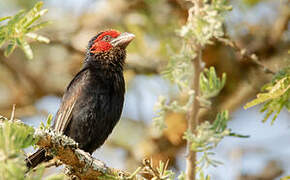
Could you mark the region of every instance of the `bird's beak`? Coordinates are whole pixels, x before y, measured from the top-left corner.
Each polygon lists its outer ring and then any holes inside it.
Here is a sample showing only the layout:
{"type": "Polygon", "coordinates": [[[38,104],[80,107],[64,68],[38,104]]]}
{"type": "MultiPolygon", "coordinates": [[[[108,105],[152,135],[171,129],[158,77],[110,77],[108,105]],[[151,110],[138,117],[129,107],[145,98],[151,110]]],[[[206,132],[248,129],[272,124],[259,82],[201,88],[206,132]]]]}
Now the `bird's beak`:
{"type": "Polygon", "coordinates": [[[114,39],[110,42],[112,46],[116,47],[118,46],[125,49],[128,45],[135,37],[135,35],[131,33],[123,32],[125,33],[121,33],[118,37],[114,39]]]}

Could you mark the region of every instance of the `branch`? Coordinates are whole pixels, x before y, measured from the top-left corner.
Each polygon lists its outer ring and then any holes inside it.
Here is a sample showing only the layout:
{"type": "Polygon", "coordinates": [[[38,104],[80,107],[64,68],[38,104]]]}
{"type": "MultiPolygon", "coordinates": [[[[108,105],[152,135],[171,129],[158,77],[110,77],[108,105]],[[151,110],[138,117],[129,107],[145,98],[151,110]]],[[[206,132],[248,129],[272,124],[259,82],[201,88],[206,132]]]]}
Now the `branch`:
{"type": "Polygon", "coordinates": [[[259,59],[256,54],[252,53],[251,53],[245,49],[241,49],[237,44],[228,37],[227,36],[224,38],[217,39],[226,45],[232,47],[235,51],[241,55],[242,59],[249,60],[262,69],[265,73],[269,73],[275,75],[276,73],[276,72],[270,69],[263,64],[259,59]]]}
{"type": "MultiPolygon", "coordinates": [[[[192,85],[192,89],[193,89],[195,93],[194,97],[195,96],[191,109],[188,114],[188,127],[191,133],[195,133],[196,127],[197,127],[199,123],[199,119],[198,114],[200,110],[200,104],[198,98],[200,93],[199,82],[200,73],[203,71],[202,62],[202,48],[198,46],[198,54],[197,58],[192,60],[192,61],[194,68],[194,76],[192,85]]],[[[187,140],[187,148],[186,169],[186,179],[189,180],[193,180],[195,179],[196,159],[196,152],[191,150],[191,142],[187,140]]]]}
{"type": "MultiPolygon", "coordinates": [[[[189,111],[187,120],[188,122],[188,129],[191,133],[195,133],[197,127],[199,123],[198,115],[200,108],[199,100],[196,98],[199,97],[200,91],[199,82],[200,74],[203,70],[202,63],[202,47],[199,45],[195,44],[195,47],[197,51],[197,57],[194,59],[192,59],[192,64],[194,68],[194,73],[193,77],[192,88],[194,91],[194,100],[190,111],[189,111]]],[[[186,150],[187,148],[186,169],[186,179],[189,180],[195,180],[196,178],[196,172],[195,174],[197,161],[196,158],[196,152],[191,150],[191,143],[188,139],[187,141],[187,145],[186,150]]],[[[193,13],[197,14],[200,13],[199,10],[203,5],[203,2],[200,0],[196,0],[194,1],[195,11],[197,11],[193,13]]]]}
{"type": "MultiPolygon", "coordinates": [[[[36,144],[40,147],[45,148],[48,154],[53,156],[54,160],[58,160],[62,163],[66,165],[66,174],[72,179],[78,178],[82,180],[95,179],[122,179],[127,180],[150,179],[166,179],[163,177],[168,177],[168,173],[172,171],[167,171],[168,164],[168,160],[163,167],[163,171],[158,171],[158,167],[154,167],[152,160],[144,158],[142,167],[138,167],[136,171],[132,173],[128,173],[124,171],[108,167],[102,161],[95,159],[89,154],[78,148],[78,144],[72,139],[64,135],[55,132],[51,130],[36,130],[35,137],[38,138],[38,142],[36,144]]],[[[51,163],[46,166],[54,165],[57,163],[51,163]]]]}
{"type": "Polygon", "coordinates": [[[67,165],[69,171],[66,173],[71,177],[76,177],[80,179],[90,179],[103,178],[116,179],[120,178],[129,177],[130,175],[129,173],[119,170],[107,167],[102,161],[93,158],[90,154],[85,152],[77,147],[78,146],[76,142],[70,138],[60,134],[58,134],[53,131],[48,130],[44,131],[39,130],[34,134],[39,140],[37,143],[38,146],[46,149],[48,153],[54,156],[58,160],[67,165]]]}
{"type": "Polygon", "coordinates": [[[4,132],[11,132],[1,137],[14,143],[10,148],[12,148],[13,152],[23,152],[16,148],[20,148],[24,146],[27,147],[27,142],[33,145],[36,138],[37,142],[36,145],[42,148],[44,148],[49,156],[53,156],[54,160],[46,163],[45,168],[62,164],[64,164],[66,168],[65,174],[72,179],[90,180],[89,179],[129,180],[148,179],[166,179],[174,176],[174,172],[167,170],[168,166],[168,160],[166,163],[160,162],[158,167],[153,165],[153,160],[143,159],[143,165],[137,168],[135,172],[131,173],[128,173],[124,171],[108,167],[101,161],[93,158],[91,155],[78,148],[78,144],[72,139],[60,133],[57,133],[50,129],[43,130],[41,129],[36,129],[35,131],[31,131],[32,127],[25,126],[22,121],[14,118],[15,106],[13,108],[10,119],[0,115],[0,131],[3,126],[9,122],[9,126],[5,126],[4,132]],[[32,133],[34,133],[34,139],[31,137],[32,133]],[[29,128],[31,130],[24,131],[29,128]]]}

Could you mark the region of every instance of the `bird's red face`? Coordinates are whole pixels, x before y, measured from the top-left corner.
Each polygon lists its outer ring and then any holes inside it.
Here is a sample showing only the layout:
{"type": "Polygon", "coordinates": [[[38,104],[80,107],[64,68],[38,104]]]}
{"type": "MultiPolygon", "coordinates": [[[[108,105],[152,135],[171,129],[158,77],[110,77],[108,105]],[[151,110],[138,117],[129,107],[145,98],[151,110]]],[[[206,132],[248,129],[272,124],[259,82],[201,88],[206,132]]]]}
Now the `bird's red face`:
{"type": "Polygon", "coordinates": [[[105,52],[109,51],[115,47],[120,47],[125,49],[129,43],[133,40],[135,36],[133,34],[129,33],[121,33],[115,30],[107,30],[98,35],[94,41],[90,49],[90,53],[97,54],[95,53],[105,52]]]}

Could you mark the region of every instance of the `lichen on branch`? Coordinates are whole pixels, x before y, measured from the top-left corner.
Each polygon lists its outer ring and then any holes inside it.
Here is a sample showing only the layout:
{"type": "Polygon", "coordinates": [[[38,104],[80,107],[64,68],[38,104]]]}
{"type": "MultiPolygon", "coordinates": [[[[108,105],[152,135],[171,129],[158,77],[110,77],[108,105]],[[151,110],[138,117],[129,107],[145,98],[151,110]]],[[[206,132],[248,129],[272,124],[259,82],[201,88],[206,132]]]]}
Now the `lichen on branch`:
{"type": "Polygon", "coordinates": [[[60,161],[67,166],[67,170],[66,174],[72,177],[76,177],[82,179],[87,179],[104,178],[109,177],[113,179],[117,179],[123,177],[123,178],[131,175],[123,171],[107,167],[102,161],[95,159],[88,153],[78,148],[78,144],[72,139],[64,135],[56,133],[51,130],[38,130],[35,132],[35,136],[38,140],[37,144],[38,146],[46,149],[49,155],[51,155],[56,159],[60,161]]]}

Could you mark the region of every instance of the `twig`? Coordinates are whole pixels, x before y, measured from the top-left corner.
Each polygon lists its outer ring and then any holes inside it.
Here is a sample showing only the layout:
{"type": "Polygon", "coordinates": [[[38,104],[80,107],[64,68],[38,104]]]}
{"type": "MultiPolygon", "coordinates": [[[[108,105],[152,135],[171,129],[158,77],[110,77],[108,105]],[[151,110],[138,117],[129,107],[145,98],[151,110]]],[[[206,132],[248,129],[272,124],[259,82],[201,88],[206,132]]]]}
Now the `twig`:
{"type": "MultiPolygon", "coordinates": [[[[152,157],[150,160],[146,158],[142,160],[143,166],[143,168],[140,168],[140,167],[132,174],[135,174],[135,177],[141,177],[138,179],[142,179],[143,180],[144,178],[150,180],[148,179],[160,180],[167,179],[164,175],[166,170],[167,170],[169,162],[169,160],[168,159],[162,169],[162,171],[158,170],[158,167],[154,167],[152,157]],[[137,172],[138,174],[140,176],[137,176],[137,172]]],[[[159,168],[161,167],[159,164],[159,168]]]]}
{"type": "Polygon", "coordinates": [[[54,161],[50,161],[45,164],[45,168],[49,168],[55,166],[57,167],[63,164],[58,160],[52,160],[54,161]]]}
{"type": "MultiPolygon", "coordinates": [[[[47,161],[49,162],[44,163],[44,167],[46,168],[55,167],[53,166],[57,167],[63,164],[58,160],[50,160],[52,161],[47,161]]],[[[32,172],[36,172],[38,169],[36,168],[31,170],[34,171],[32,172]]]]}
{"type": "Polygon", "coordinates": [[[265,73],[269,73],[274,75],[277,73],[275,72],[264,65],[259,59],[256,54],[248,52],[246,49],[241,49],[234,41],[230,40],[230,38],[226,36],[223,38],[218,38],[218,40],[226,45],[231,47],[242,56],[242,59],[246,59],[250,60],[256,65],[261,68],[262,68],[265,73]]]}
{"type": "Polygon", "coordinates": [[[147,159],[145,159],[143,160],[143,164],[146,172],[146,169],[151,175],[152,173],[153,177],[157,177],[159,180],[160,178],[159,174],[157,170],[153,168],[153,162],[151,158],[151,160],[147,159]]]}

